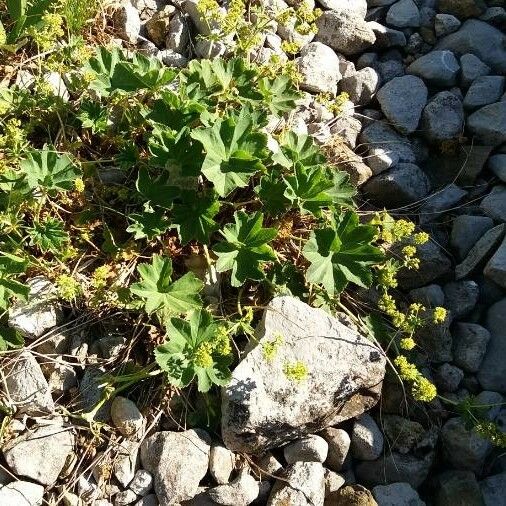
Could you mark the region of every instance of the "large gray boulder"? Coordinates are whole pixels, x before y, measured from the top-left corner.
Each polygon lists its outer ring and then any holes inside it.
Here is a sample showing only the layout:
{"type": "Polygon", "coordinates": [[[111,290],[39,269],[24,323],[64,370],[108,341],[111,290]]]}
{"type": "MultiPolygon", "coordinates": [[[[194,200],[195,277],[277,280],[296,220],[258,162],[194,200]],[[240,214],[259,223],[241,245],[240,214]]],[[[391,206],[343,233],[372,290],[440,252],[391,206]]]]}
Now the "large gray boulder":
{"type": "Polygon", "coordinates": [[[375,41],[375,35],[373,31],[364,20],[364,19],[351,11],[345,10],[336,11],[331,10],[323,12],[317,22],[318,32],[314,39],[329,46],[335,50],[345,55],[353,55],[363,51],[372,45],[375,41]]]}
{"type": "Polygon", "coordinates": [[[506,289],[506,240],[504,240],[501,245],[489,261],[485,267],[484,272],[485,276],[486,276],[495,283],[502,287],[506,289]]]}
{"type": "Polygon", "coordinates": [[[379,485],[373,488],[372,493],[379,506],[425,506],[425,502],[421,500],[417,492],[407,483],[398,482],[400,483],[394,483],[390,485],[379,485]]]}
{"type": "Polygon", "coordinates": [[[480,207],[488,216],[497,221],[502,222],[506,222],[506,185],[498,185],[493,187],[491,192],[482,200],[480,207]]]}
{"type": "Polygon", "coordinates": [[[211,438],[207,433],[200,429],[194,429],[183,432],[172,432],[166,431],[158,432],[144,440],[141,446],[141,460],[143,468],[152,474],[154,478],[154,489],[161,504],[175,504],[193,498],[197,493],[199,483],[206,474],[208,470],[211,438]]]}
{"type": "Polygon", "coordinates": [[[391,80],[380,89],[377,94],[377,98],[383,112],[388,119],[399,132],[406,134],[412,133],[417,129],[422,111],[427,102],[428,90],[424,83],[419,77],[412,75],[405,75],[391,80]]]}
{"type": "Polygon", "coordinates": [[[367,339],[320,309],[315,309],[295,298],[284,296],[273,299],[266,308],[262,320],[256,329],[257,343],[233,371],[231,381],[222,391],[222,435],[226,446],[233,451],[257,453],[320,430],[361,414],[377,402],[385,369],[384,354],[367,339]],[[284,372],[287,365],[302,363],[307,374],[297,380],[284,372]]]}
{"type": "Polygon", "coordinates": [[[436,46],[436,50],[449,50],[460,56],[468,53],[472,53],[497,72],[501,74],[506,74],[506,35],[496,28],[485,22],[475,19],[471,19],[466,21],[458,31],[447,36],[441,39],[436,46]]]}
{"type": "Polygon", "coordinates": [[[42,505],[44,491],[44,487],[41,485],[26,481],[15,481],[0,488],[0,504],[4,505],[21,506],[38,506],[42,505]]]}
{"type": "Polygon", "coordinates": [[[490,333],[490,339],[485,356],[481,364],[477,377],[483,389],[506,394],[506,330],[506,298],[496,303],[489,309],[485,326],[490,333]]]}
{"type": "Polygon", "coordinates": [[[419,27],[420,25],[420,12],[416,4],[413,0],[399,0],[390,7],[387,13],[386,20],[387,24],[398,28],[419,27]]]}

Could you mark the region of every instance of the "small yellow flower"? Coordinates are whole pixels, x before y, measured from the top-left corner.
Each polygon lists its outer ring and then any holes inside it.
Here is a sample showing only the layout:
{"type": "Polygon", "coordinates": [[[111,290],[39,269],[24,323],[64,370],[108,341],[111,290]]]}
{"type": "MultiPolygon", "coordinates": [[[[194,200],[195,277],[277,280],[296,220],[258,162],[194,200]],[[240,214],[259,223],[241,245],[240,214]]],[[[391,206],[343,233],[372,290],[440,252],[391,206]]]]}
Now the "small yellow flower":
{"type": "Polygon", "coordinates": [[[447,311],[445,308],[441,307],[437,306],[439,307],[434,308],[433,315],[433,322],[437,324],[440,324],[444,322],[447,316],[447,311]]]}
{"type": "Polygon", "coordinates": [[[74,186],[76,191],[79,193],[83,193],[85,189],[85,185],[83,179],[81,178],[77,178],[74,182],[74,186]]]}
{"type": "Polygon", "coordinates": [[[393,229],[393,234],[396,241],[398,241],[410,235],[414,232],[415,228],[415,224],[413,222],[402,219],[400,219],[394,222],[393,229]]]}
{"type": "Polygon", "coordinates": [[[229,356],[232,352],[232,348],[230,343],[230,339],[229,335],[225,326],[219,326],[216,336],[216,339],[214,343],[214,351],[218,354],[222,356],[229,356]]]}
{"type": "Polygon", "coordinates": [[[415,246],[409,245],[402,247],[402,252],[405,257],[407,258],[411,258],[415,256],[417,251],[415,246]]]}
{"type": "Polygon", "coordinates": [[[72,277],[66,274],[61,274],[56,278],[56,283],[58,294],[61,298],[67,301],[71,301],[75,299],[81,292],[81,288],[78,282],[72,277]]]}
{"type": "Polygon", "coordinates": [[[399,355],[394,361],[394,363],[398,369],[400,377],[404,380],[409,381],[413,381],[417,380],[420,374],[416,366],[408,361],[405,356],[399,355]]]}
{"type": "Polygon", "coordinates": [[[416,245],[420,245],[424,244],[428,242],[430,237],[426,232],[419,232],[414,235],[414,242],[416,245]]]}
{"type": "Polygon", "coordinates": [[[413,338],[409,337],[408,337],[400,340],[400,345],[401,349],[408,351],[412,350],[416,345],[416,344],[413,338]]]}
{"type": "Polygon", "coordinates": [[[284,344],[284,339],[282,335],[278,334],[274,336],[274,338],[263,343],[262,348],[263,355],[265,359],[270,363],[276,356],[280,347],[284,344]]]}

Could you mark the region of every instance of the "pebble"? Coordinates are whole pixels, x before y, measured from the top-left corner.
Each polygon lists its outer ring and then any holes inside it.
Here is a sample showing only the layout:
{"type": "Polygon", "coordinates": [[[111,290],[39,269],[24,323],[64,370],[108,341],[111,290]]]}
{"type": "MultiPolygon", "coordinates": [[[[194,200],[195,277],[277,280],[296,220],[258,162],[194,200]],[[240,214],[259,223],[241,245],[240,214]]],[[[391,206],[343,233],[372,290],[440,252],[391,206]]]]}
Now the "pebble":
{"type": "Polygon", "coordinates": [[[382,433],[375,421],[369,414],[364,414],[355,421],[351,436],[351,449],[353,457],[360,460],[375,460],[380,456],[383,450],[384,441],[382,433]]]}
{"type": "Polygon", "coordinates": [[[328,451],[327,458],[325,462],[326,467],[327,467],[333,471],[339,472],[342,468],[346,458],[348,455],[351,443],[350,437],[346,431],[342,429],[330,427],[321,432],[321,436],[324,438],[328,445],[328,451]]]}
{"type": "Polygon", "coordinates": [[[216,444],[211,447],[210,453],[209,468],[210,473],[214,479],[219,485],[228,483],[231,475],[235,467],[235,454],[222,445],[216,444]]]}
{"type": "Polygon", "coordinates": [[[144,418],[134,402],[122,396],[116,396],[111,405],[111,417],[114,424],[119,431],[125,436],[132,436],[141,430],[144,425],[144,418]]]}
{"type": "Polygon", "coordinates": [[[329,446],[325,439],[316,435],[310,435],[300,439],[284,447],[284,457],[287,463],[291,464],[298,461],[313,462],[319,462],[323,463],[326,459],[328,454],[329,446]]]}
{"type": "Polygon", "coordinates": [[[241,472],[237,478],[230,483],[217,486],[208,490],[207,493],[211,500],[218,504],[225,506],[246,506],[252,503],[260,495],[259,482],[252,476],[246,472],[241,472]]]}
{"type": "Polygon", "coordinates": [[[487,349],[487,345],[490,339],[490,332],[485,328],[480,325],[472,323],[456,322],[452,329],[453,343],[453,351],[454,363],[465,371],[471,373],[476,373],[479,369],[487,349]]]}

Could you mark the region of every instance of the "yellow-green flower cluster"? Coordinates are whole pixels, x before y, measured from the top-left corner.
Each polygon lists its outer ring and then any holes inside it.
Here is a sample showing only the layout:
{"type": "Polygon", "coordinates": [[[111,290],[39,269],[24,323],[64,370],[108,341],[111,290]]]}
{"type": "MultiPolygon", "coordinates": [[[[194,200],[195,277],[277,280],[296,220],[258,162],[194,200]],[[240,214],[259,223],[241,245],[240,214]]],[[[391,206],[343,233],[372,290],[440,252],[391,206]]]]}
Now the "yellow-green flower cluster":
{"type": "Polygon", "coordinates": [[[226,327],[220,326],[217,331],[213,345],[213,351],[222,356],[229,356],[232,352],[232,348],[230,342],[230,338],[228,333],[226,327]]]}
{"type": "Polygon", "coordinates": [[[81,178],[77,178],[74,182],[74,187],[77,193],[83,193],[85,189],[85,185],[83,179],[81,178]]]}
{"type": "Polygon", "coordinates": [[[433,313],[433,322],[437,324],[440,324],[444,322],[447,316],[447,311],[445,308],[441,307],[437,306],[439,307],[434,308],[433,313]]]}
{"type": "Polygon", "coordinates": [[[437,396],[437,388],[419,372],[416,366],[408,361],[405,356],[399,355],[394,361],[394,363],[398,369],[399,374],[402,379],[410,383],[411,383],[411,392],[415,400],[426,402],[430,402],[437,396]]]}
{"type": "Polygon", "coordinates": [[[63,23],[63,18],[61,15],[54,13],[48,13],[43,15],[40,22],[27,30],[28,35],[32,37],[32,38],[39,48],[40,50],[45,51],[52,49],[60,38],[64,36],[63,23]]]}
{"type": "Polygon", "coordinates": [[[112,267],[106,264],[95,269],[91,277],[91,287],[98,289],[102,289],[106,287],[108,283],[108,279],[113,275],[112,267]]]}
{"type": "Polygon", "coordinates": [[[300,44],[294,41],[293,42],[287,41],[286,40],[282,42],[281,47],[284,52],[288,54],[293,54],[291,55],[297,54],[300,50],[300,44]]]}
{"type": "Polygon", "coordinates": [[[416,344],[416,343],[412,337],[405,337],[400,340],[399,345],[401,349],[408,351],[410,351],[415,348],[416,344]]]}
{"type": "Polygon", "coordinates": [[[270,362],[275,358],[277,354],[279,349],[284,343],[284,339],[282,335],[278,334],[271,339],[262,344],[262,351],[264,359],[270,362]]]}
{"type": "Polygon", "coordinates": [[[193,361],[196,366],[204,368],[208,368],[212,366],[213,362],[212,354],[213,350],[213,345],[209,342],[202,342],[196,349],[193,356],[193,361]]]}
{"type": "Polygon", "coordinates": [[[506,433],[500,430],[496,423],[492,421],[482,420],[475,424],[474,427],[475,431],[482,437],[489,440],[494,445],[500,448],[506,449],[506,433]]]}
{"type": "Polygon", "coordinates": [[[306,365],[301,361],[291,362],[285,362],[283,366],[283,372],[287,378],[291,381],[299,382],[305,380],[308,375],[308,370],[306,365]]]}
{"type": "Polygon", "coordinates": [[[316,22],[323,12],[319,9],[315,9],[310,6],[309,2],[303,1],[299,7],[295,11],[295,28],[298,33],[302,35],[308,35],[313,33],[317,33],[317,29],[316,22]]]}
{"type": "Polygon", "coordinates": [[[73,277],[66,274],[62,274],[57,277],[56,281],[57,291],[60,298],[69,302],[75,299],[81,292],[81,288],[79,283],[73,277]]]}
{"type": "Polygon", "coordinates": [[[14,154],[18,154],[26,144],[26,132],[21,127],[21,122],[19,119],[11,118],[1,125],[4,133],[0,136],[0,148],[1,148],[14,154]]]}

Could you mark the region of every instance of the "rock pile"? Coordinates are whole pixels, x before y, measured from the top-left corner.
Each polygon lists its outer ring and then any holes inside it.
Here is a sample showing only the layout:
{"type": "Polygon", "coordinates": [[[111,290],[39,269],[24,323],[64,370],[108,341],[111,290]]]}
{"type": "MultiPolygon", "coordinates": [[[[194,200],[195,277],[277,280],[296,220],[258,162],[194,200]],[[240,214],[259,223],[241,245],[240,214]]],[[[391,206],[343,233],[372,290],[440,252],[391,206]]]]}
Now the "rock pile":
{"type": "MultiPolygon", "coordinates": [[[[61,310],[53,300],[54,289],[47,279],[33,278],[29,302],[14,306],[8,322],[31,342],[27,350],[3,358],[3,395],[15,413],[0,469],[0,505],[36,506],[49,494],[69,505],[249,505],[398,505],[501,504],[506,494],[506,459],[439,401],[408,413],[400,384],[385,371],[385,356],[371,341],[340,321],[289,297],[273,299],[257,331],[258,341],[234,371],[232,382],[222,392],[222,441],[201,430],[178,430],[160,425],[147,431],[145,417],[131,400],[120,397],[102,406],[96,418],[113,423],[119,434],[88,470],[79,474],[75,489],[54,489],[59,476],[69,476],[76,465],[76,431],[55,410],[60,396],[79,393],[80,407],[89,411],[101,400],[100,367],[82,369],[83,357],[95,356],[106,361],[124,350],[124,338],[112,335],[96,340],[61,326],[61,310]],[[283,374],[284,363],[305,363],[304,382],[283,374]],[[281,343],[271,358],[265,356],[265,343],[281,343]],[[379,400],[381,409],[368,412],[379,400]]],[[[332,154],[337,139],[348,155],[343,166],[360,186],[368,205],[417,214],[420,225],[434,240],[420,249],[421,270],[400,275],[400,284],[409,300],[449,309],[444,325],[419,331],[416,337],[425,374],[432,378],[445,398],[456,402],[473,394],[476,404],[486,406],[486,418],[506,428],[506,259],[506,13],[502,0],[317,0],[309,3],[324,10],[318,21],[318,33],[301,37],[291,27],[273,24],[255,58],[264,63],[274,54],[286,60],[281,41],[298,41],[303,45],[295,61],[306,93],[287,123],[298,132],[312,134],[332,154]],[[337,96],[344,91],[350,98],[336,114],[314,98],[319,92],[337,96]]],[[[197,1],[126,0],[114,11],[113,22],[121,39],[171,66],[182,67],[193,57],[215,57],[226,53],[226,41],[211,42],[195,37],[212,29],[197,10],[197,1]]],[[[284,9],[296,1],[262,0],[273,9],[284,9]]]]}

